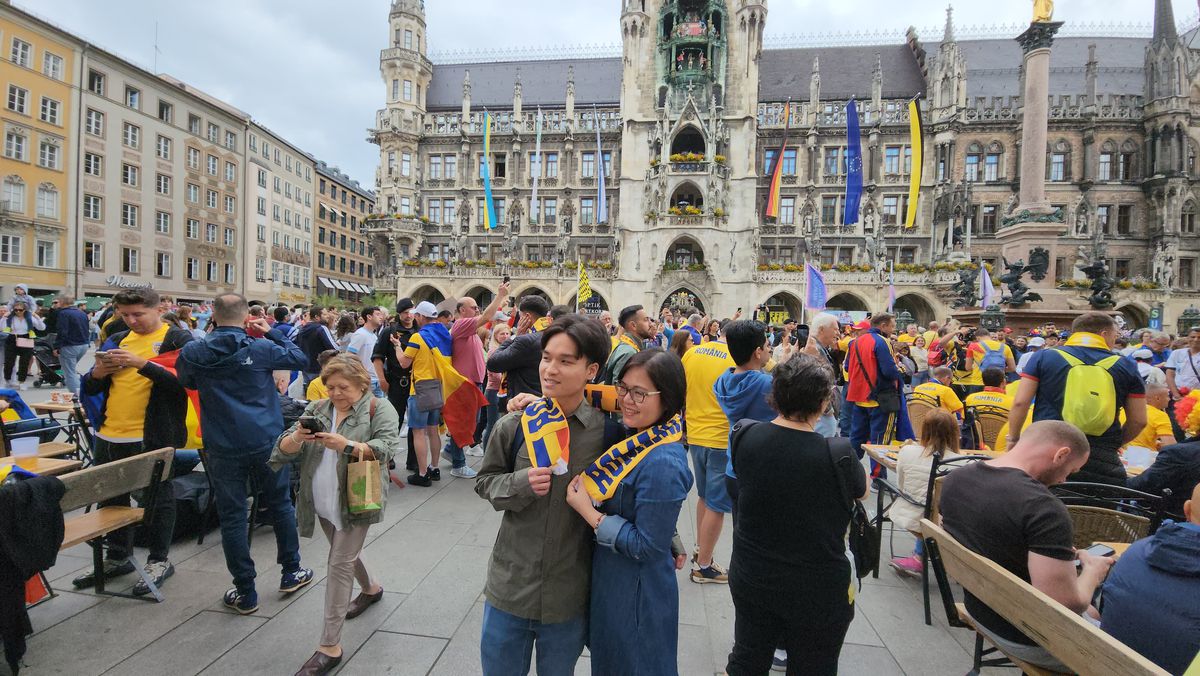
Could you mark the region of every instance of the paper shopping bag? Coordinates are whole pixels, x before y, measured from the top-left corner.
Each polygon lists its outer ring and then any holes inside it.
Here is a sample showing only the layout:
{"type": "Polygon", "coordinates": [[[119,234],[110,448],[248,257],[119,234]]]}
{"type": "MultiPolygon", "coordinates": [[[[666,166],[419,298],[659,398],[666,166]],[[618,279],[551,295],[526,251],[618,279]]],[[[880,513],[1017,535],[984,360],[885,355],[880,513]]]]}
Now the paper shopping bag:
{"type": "Polygon", "coordinates": [[[382,509],[382,499],[381,472],[380,463],[376,460],[359,460],[349,462],[346,469],[347,503],[348,511],[352,514],[369,514],[382,509]]]}

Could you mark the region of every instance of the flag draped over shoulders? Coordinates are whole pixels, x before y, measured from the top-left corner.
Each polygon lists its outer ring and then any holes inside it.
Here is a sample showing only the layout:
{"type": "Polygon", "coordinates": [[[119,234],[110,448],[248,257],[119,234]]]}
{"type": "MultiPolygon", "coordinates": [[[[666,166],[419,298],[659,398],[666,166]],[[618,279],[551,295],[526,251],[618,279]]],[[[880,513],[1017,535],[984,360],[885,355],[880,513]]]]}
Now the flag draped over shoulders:
{"type": "Polygon", "coordinates": [[[440,323],[433,322],[420,329],[417,335],[431,353],[433,371],[442,384],[443,400],[442,416],[451,437],[456,445],[463,447],[473,444],[478,411],[488,403],[476,384],[469,381],[454,369],[451,361],[452,340],[448,329],[440,323]]]}
{"type": "MultiPolygon", "coordinates": [[[[183,448],[190,449],[203,449],[202,432],[200,422],[200,398],[197,390],[184,388],[188,400],[186,416],[187,440],[183,448]]],[[[158,365],[177,377],[176,364],[180,350],[172,350],[147,360],[158,365]]]]}

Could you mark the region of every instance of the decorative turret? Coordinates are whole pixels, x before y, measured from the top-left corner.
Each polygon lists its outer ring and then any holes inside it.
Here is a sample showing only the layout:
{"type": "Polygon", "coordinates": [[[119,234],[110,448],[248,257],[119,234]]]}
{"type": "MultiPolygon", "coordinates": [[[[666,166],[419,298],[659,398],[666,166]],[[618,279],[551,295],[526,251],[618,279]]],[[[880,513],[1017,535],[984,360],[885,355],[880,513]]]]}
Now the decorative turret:
{"type": "Polygon", "coordinates": [[[464,71],[464,78],[462,88],[462,119],[465,120],[469,119],[471,108],[471,93],[472,87],[470,79],[470,69],[464,71]]]}
{"type": "Polygon", "coordinates": [[[574,119],[575,94],[574,68],[573,64],[568,66],[568,70],[566,92],[566,119],[570,120],[574,119]]]}
{"type": "Polygon", "coordinates": [[[819,57],[814,57],[812,65],[810,77],[809,110],[809,119],[805,122],[809,127],[814,127],[816,123],[817,110],[819,110],[820,92],[820,76],[819,57]]]}
{"type": "Polygon", "coordinates": [[[518,67],[515,77],[513,93],[513,118],[514,124],[521,119],[522,111],[522,92],[521,71],[518,67]]]}

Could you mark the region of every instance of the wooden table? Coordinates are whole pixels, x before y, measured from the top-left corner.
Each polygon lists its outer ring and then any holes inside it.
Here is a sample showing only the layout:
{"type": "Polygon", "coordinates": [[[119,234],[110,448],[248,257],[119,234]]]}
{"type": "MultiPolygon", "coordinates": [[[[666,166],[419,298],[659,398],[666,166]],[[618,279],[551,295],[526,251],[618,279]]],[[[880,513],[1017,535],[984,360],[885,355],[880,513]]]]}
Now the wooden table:
{"type": "MultiPolygon", "coordinates": [[[[39,475],[52,476],[65,474],[80,469],[83,463],[77,460],[54,458],[32,458],[29,462],[25,463],[22,468],[39,475]]],[[[0,466],[15,464],[16,458],[8,457],[0,458],[0,466]]]]}
{"type": "Polygon", "coordinates": [[[1112,542],[1098,542],[1094,544],[1106,545],[1114,550],[1113,558],[1116,560],[1120,558],[1130,546],[1132,543],[1112,542]]]}
{"type": "Polygon", "coordinates": [[[73,403],[44,402],[29,405],[36,414],[46,414],[54,423],[63,424],[73,422],[77,423],[78,427],[69,427],[64,430],[68,441],[76,446],[80,459],[85,461],[90,465],[92,461],[91,456],[90,439],[84,429],[88,425],[86,416],[80,403],[77,401],[73,403]],[[62,422],[55,418],[55,414],[66,414],[67,420],[62,422]]]}
{"type": "MultiPolygon", "coordinates": [[[[900,449],[900,447],[887,445],[873,444],[863,444],[863,448],[867,455],[875,461],[889,470],[895,470],[897,460],[895,455],[900,449]]],[[[998,457],[1001,453],[989,450],[979,450],[965,449],[959,452],[962,455],[979,455],[991,457],[991,458],[998,457]]]]}

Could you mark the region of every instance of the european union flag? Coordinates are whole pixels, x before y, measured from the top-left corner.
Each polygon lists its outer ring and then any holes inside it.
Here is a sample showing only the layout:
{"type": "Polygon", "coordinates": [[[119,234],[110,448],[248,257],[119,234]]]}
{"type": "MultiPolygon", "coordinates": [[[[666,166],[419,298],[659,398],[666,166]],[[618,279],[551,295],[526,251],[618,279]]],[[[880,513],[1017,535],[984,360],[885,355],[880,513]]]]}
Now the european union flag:
{"type": "Polygon", "coordinates": [[[807,291],[806,306],[809,311],[820,311],[826,309],[827,293],[826,284],[822,272],[810,262],[806,263],[807,275],[807,291]]]}
{"type": "Polygon", "coordinates": [[[843,224],[848,226],[857,223],[858,219],[863,186],[861,139],[859,120],[855,101],[851,99],[846,106],[847,122],[847,149],[846,153],[847,183],[845,198],[843,224]]]}

